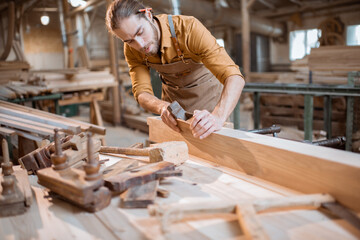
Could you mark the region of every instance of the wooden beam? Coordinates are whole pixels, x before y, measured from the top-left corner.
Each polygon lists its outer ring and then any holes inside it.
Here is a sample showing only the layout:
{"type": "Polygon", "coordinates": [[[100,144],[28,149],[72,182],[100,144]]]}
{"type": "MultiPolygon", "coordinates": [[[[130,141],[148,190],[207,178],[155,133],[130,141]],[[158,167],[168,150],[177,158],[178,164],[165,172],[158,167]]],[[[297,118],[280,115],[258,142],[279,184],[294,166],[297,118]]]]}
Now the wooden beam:
{"type": "Polygon", "coordinates": [[[305,2],[300,6],[283,7],[279,7],[275,9],[267,10],[263,10],[255,11],[254,14],[255,15],[260,17],[273,18],[281,16],[290,15],[295,13],[299,13],[315,11],[325,9],[329,10],[333,8],[335,8],[346,5],[353,5],[358,3],[358,1],[356,0],[339,0],[335,1],[327,2],[320,3],[322,2],[309,2],[305,3],[305,2]]]}
{"type": "Polygon", "coordinates": [[[249,0],[247,4],[247,8],[251,8],[251,6],[257,1],[255,0],[249,0]]]}
{"type": "Polygon", "coordinates": [[[208,138],[201,140],[193,137],[188,123],[183,121],[177,121],[182,132],[178,133],[172,130],[163,123],[160,118],[148,118],[150,134],[148,139],[155,142],[174,141],[184,141],[188,144],[190,154],[229,168],[240,171],[259,178],[305,193],[328,193],[335,197],[342,204],[356,211],[360,211],[360,167],[359,155],[354,153],[322,147],[314,146],[308,144],[276,138],[230,129],[223,129],[210,135],[208,138]]]}
{"type": "MultiPolygon", "coordinates": [[[[121,87],[121,83],[119,83],[118,61],[118,60],[114,36],[109,32],[108,34],[109,42],[109,43],[110,65],[112,74],[114,75],[116,82],[120,84],[120,89],[121,87]]],[[[113,123],[116,124],[121,124],[121,120],[122,118],[120,108],[121,110],[121,98],[120,94],[119,87],[115,86],[117,87],[113,87],[112,95],[113,107],[113,123]]],[[[107,2],[107,6],[109,6],[112,2],[112,0],[106,0],[107,2]]]]}
{"type": "MultiPolygon", "coordinates": [[[[65,66],[65,68],[74,68],[74,57],[73,40],[73,35],[71,34],[73,30],[72,25],[73,27],[72,21],[73,23],[72,18],[66,18],[65,21],[65,29],[66,33],[68,36],[67,47],[68,45],[68,66],[65,66]]],[[[63,0],[63,7],[65,16],[68,14],[69,10],[69,4],[67,0],[63,0]]]]}
{"type": "Polygon", "coordinates": [[[247,0],[241,0],[241,6],[242,26],[242,33],[241,31],[242,37],[242,46],[243,70],[243,74],[246,80],[250,73],[250,20],[248,8],[248,4],[247,0]]]}
{"type": "Polygon", "coordinates": [[[66,14],[67,19],[69,17],[75,16],[74,15],[83,11],[87,8],[98,4],[103,2],[103,0],[89,0],[89,2],[88,0],[84,6],[80,6],[74,9],[70,12],[66,14]]]}
{"type": "Polygon", "coordinates": [[[266,0],[259,0],[259,2],[271,9],[276,9],[276,7],[271,3],[266,0]]]}

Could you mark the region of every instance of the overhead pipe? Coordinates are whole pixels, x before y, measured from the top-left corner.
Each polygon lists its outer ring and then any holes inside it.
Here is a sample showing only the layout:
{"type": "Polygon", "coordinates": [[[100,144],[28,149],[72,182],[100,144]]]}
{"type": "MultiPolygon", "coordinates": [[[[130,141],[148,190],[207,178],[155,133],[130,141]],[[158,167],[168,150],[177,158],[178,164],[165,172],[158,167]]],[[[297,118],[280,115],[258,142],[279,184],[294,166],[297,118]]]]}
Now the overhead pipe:
{"type": "MultiPolygon", "coordinates": [[[[242,21],[240,13],[240,8],[239,10],[228,8],[216,8],[215,5],[207,1],[201,0],[194,1],[192,0],[181,0],[181,4],[180,7],[182,14],[194,16],[201,19],[212,19],[216,23],[223,24],[237,28],[240,28],[242,25],[242,21]]],[[[282,36],[284,32],[282,24],[271,21],[270,20],[254,16],[250,16],[250,27],[251,31],[272,37],[277,37],[282,36]]],[[[156,7],[168,9],[172,9],[171,3],[167,0],[143,0],[144,4],[156,8],[156,7]]]]}
{"type": "Polygon", "coordinates": [[[14,38],[15,22],[15,5],[14,1],[10,1],[8,7],[8,27],[7,40],[4,51],[0,57],[0,61],[1,59],[2,61],[6,60],[10,53],[13,43],[14,38]]]}

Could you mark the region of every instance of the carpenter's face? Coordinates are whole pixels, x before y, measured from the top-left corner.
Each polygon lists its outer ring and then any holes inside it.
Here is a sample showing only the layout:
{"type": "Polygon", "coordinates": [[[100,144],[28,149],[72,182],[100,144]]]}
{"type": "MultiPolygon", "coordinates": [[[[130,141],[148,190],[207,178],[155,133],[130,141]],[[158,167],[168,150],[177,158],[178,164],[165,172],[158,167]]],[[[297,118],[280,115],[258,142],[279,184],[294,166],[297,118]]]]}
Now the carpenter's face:
{"type": "Polygon", "coordinates": [[[155,55],[158,53],[159,45],[159,38],[157,29],[154,22],[148,18],[140,17],[137,15],[133,15],[121,20],[119,28],[114,30],[114,32],[121,40],[129,45],[129,46],[146,55],[155,55]]]}

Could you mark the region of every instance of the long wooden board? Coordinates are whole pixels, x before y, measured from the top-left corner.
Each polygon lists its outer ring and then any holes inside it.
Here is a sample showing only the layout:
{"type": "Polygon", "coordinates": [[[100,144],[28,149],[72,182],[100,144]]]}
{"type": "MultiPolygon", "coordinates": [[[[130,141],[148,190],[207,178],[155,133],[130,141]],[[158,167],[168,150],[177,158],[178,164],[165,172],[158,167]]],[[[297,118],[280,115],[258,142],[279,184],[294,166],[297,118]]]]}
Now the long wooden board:
{"type": "Polygon", "coordinates": [[[339,202],[356,211],[360,211],[360,155],[353,153],[322,147],[276,138],[225,128],[217,132],[212,134],[206,139],[200,140],[193,137],[189,128],[189,123],[179,120],[178,124],[182,132],[178,133],[172,130],[163,123],[159,117],[148,118],[149,130],[150,128],[149,140],[154,142],[175,141],[185,141],[188,145],[190,154],[203,158],[218,164],[224,166],[243,172],[304,193],[328,193],[335,197],[339,202]]]}

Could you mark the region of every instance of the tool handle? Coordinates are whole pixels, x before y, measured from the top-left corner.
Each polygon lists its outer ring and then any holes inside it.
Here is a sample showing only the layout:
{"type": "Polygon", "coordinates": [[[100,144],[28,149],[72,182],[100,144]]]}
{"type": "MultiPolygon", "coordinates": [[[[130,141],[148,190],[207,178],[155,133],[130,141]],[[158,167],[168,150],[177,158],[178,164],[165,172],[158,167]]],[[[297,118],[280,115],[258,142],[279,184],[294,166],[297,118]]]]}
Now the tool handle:
{"type": "Polygon", "coordinates": [[[102,146],[99,152],[101,153],[105,153],[122,154],[140,156],[149,156],[149,152],[150,148],[142,148],[144,149],[136,148],[130,148],[116,147],[102,146]]]}

